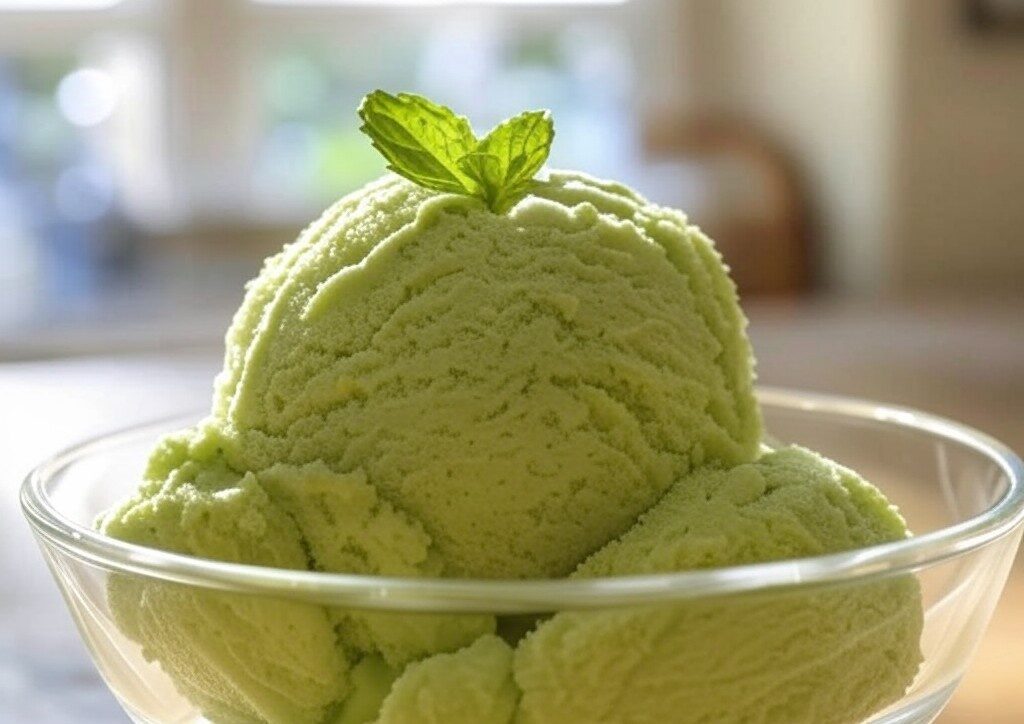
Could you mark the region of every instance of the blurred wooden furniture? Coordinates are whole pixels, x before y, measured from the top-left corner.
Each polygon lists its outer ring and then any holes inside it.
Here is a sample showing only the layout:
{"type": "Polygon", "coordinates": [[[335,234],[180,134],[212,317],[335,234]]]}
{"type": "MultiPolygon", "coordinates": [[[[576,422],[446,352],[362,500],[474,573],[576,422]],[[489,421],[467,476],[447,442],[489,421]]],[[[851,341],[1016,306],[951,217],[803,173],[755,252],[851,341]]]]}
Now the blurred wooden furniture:
{"type": "Polygon", "coordinates": [[[814,260],[810,232],[810,201],[794,160],[762,132],[747,123],[723,117],[708,117],[686,120],[671,118],[654,119],[644,130],[645,148],[649,156],[697,165],[703,182],[709,185],[710,207],[693,220],[714,239],[729,265],[742,295],[796,295],[811,290],[814,279],[814,260]]]}

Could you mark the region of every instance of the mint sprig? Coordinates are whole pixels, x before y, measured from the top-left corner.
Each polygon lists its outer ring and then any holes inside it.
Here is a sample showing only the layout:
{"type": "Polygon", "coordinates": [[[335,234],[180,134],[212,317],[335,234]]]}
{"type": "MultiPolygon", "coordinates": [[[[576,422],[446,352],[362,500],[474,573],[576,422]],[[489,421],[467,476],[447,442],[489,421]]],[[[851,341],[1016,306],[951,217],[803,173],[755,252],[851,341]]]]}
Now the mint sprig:
{"type": "Polygon", "coordinates": [[[392,95],[378,89],[365,97],[357,112],[363,123],[359,129],[370,137],[373,145],[387,160],[389,169],[426,188],[480,197],[494,213],[505,213],[527,192],[531,180],[547,159],[554,136],[553,123],[549,111],[528,111],[502,122],[480,140],[475,136],[467,119],[419,95],[404,93],[392,95]]]}

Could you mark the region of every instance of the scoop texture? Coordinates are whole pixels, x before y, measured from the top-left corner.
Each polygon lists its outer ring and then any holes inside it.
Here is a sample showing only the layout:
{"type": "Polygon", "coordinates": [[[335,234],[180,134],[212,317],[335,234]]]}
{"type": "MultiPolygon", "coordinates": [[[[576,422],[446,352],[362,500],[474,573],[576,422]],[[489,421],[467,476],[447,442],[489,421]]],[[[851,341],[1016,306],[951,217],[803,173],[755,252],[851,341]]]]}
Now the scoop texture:
{"type": "MultiPolygon", "coordinates": [[[[573,173],[551,173],[507,214],[493,214],[478,199],[430,192],[391,175],[342,199],[262,268],[232,321],[210,415],[197,425],[166,438],[154,449],[138,492],[99,519],[100,530],[125,541],[205,558],[290,569],[385,576],[503,578],[620,576],[735,565],[840,551],[903,538],[906,525],[881,494],[857,475],[803,449],[764,452],[747,326],[728,272],[710,241],[680,213],[651,204],[624,186],[573,173]]],[[[526,724],[541,722],[855,721],[903,693],[919,663],[920,595],[913,577],[874,581],[835,591],[790,591],[647,608],[515,616],[356,610],[225,593],[118,574],[111,576],[107,599],[115,622],[212,722],[290,724],[526,724]]]]}
{"type": "MultiPolygon", "coordinates": [[[[914,577],[905,576],[814,590],[783,590],[609,611],[559,613],[536,627],[516,649],[515,678],[523,693],[517,723],[674,721],[698,724],[729,721],[855,723],[901,696],[915,676],[921,660],[919,642],[923,621],[919,584],[914,577]]],[[[853,472],[804,449],[791,446],[727,471],[699,471],[680,480],[630,531],[583,562],[573,577],[607,576],[658,573],[752,563],[837,552],[906,538],[908,532],[901,517],[876,489],[853,472]]]]}
{"type": "MultiPolygon", "coordinates": [[[[434,194],[393,176],[343,199],[266,266],[249,289],[228,333],[225,367],[218,379],[211,424],[224,436],[224,456],[234,470],[264,470],[276,464],[317,464],[340,475],[358,475],[387,502],[422,526],[446,575],[501,578],[567,575],[581,559],[624,530],[680,476],[701,465],[729,466],[754,459],[760,436],[760,416],[752,394],[752,358],[733,284],[711,243],[679,213],[651,205],[626,188],[577,174],[555,174],[507,215],[495,215],[472,198],[434,194]]],[[[317,541],[323,530],[302,530],[317,541]]]]}

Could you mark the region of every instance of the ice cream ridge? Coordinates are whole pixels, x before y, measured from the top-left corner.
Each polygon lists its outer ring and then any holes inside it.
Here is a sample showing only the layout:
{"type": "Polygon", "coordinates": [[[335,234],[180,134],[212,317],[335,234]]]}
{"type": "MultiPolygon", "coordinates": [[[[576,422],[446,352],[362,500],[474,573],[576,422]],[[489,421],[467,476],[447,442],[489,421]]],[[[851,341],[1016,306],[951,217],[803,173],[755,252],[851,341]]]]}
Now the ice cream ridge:
{"type": "MultiPolygon", "coordinates": [[[[713,243],[680,212],[652,204],[625,186],[574,172],[542,172],[554,135],[550,113],[534,110],[509,119],[478,139],[466,119],[418,95],[375,92],[358,109],[363,129],[393,172],[336,202],[294,242],[266,261],[232,321],[209,417],[157,445],[136,494],[99,518],[100,530],[123,541],[216,560],[298,570],[420,578],[527,579],[620,577],[686,571],[834,553],[902,539],[910,535],[896,508],[859,475],[804,448],[763,446],[750,346],[735,287],[713,243]]],[[[830,589],[788,589],[611,609],[550,611],[527,616],[361,610],[263,598],[118,575],[111,577],[107,600],[117,623],[209,722],[295,724],[499,724],[631,722],[858,722],[902,696],[920,667],[921,598],[917,581],[907,574],[830,589]]]]}

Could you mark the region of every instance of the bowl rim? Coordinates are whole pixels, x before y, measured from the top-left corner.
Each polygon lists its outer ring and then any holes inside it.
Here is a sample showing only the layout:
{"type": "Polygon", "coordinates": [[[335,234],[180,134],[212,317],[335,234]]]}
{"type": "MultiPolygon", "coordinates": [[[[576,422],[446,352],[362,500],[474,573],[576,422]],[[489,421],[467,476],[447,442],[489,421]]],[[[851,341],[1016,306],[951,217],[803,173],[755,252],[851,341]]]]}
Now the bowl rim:
{"type": "Polygon", "coordinates": [[[46,483],[79,460],[134,439],[164,431],[173,424],[195,424],[197,414],[173,416],[97,436],[61,451],[30,471],[19,493],[23,511],[41,543],[52,545],[75,558],[108,571],[142,576],[215,590],[279,597],[337,606],[404,611],[522,613],[574,608],[603,608],[798,586],[811,586],[890,576],[911,571],[978,549],[1010,533],[1024,522],[1024,462],[1005,445],[978,430],[942,417],[901,406],[883,404],[850,397],[761,386],[757,392],[760,404],[790,410],[884,423],[959,443],[987,457],[1007,476],[1009,488],[989,509],[961,522],[900,541],[826,555],[682,572],[581,579],[453,579],[396,577],[284,569],[219,561],[164,551],[113,539],[63,516],[47,494],[46,483]]]}

